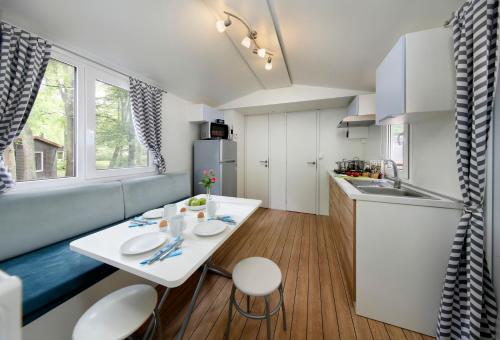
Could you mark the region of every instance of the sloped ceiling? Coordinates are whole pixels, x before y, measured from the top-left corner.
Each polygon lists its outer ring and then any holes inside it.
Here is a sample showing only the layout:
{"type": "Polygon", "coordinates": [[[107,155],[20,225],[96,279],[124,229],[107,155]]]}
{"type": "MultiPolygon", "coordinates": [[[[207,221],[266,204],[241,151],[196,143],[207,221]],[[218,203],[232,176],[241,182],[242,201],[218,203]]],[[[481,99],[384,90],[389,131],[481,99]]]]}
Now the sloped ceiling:
{"type": "Polygon", "coordinates": [[[214,23],[220,9],[226,6],[241,12],[251,25],[258,27],[263,40],[273,45],[288,68],[290,84],[295,84],[374,91],[376,67],[398,38],[405,33],[440,26],[464,0],[357,0],[240,0],[145,0],[0,0],[3,19],[43,36],[70,49],[74,49],[117,67],[151,79],[173,93],[190,100],[215,106],[266,88],[274,88],[279,84],[288,82],[283,76],[283,68],[278,67],[266,73],[255,69],[263,65],[249,58],[259,58],[239,48],[237,32],[220,34],[215,30],[214,23]]]}

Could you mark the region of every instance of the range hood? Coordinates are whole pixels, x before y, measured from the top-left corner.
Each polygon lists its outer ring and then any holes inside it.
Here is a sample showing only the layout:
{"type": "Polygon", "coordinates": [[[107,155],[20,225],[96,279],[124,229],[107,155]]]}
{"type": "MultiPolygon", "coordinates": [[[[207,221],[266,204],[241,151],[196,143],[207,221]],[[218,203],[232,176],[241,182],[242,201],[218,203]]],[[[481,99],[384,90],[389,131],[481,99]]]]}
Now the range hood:
{"type": "Polygon", "coordinates": [[[375,114],[364,114],[362,115],[351,115],[347,116],[342,120],[338,123],[337,127],[339,128],[358,127],[365,126],[369,126],[375,124],[376,116],[375,114]]]}

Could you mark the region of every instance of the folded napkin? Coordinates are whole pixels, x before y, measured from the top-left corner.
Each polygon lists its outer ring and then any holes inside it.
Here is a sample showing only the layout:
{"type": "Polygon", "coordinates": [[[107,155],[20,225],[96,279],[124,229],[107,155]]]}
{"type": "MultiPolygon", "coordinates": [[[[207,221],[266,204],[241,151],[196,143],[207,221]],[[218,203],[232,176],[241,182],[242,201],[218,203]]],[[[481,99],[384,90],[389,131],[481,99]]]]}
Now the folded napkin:
{"type": "Polygon", "coordinates": [[[235,225],[237,223],[231,216],[227,215],[225,216],[217,216],[214,218],[210,218],[207,220],[219,220],[223,222],[231,225],[235,225]]]}
{"type": "Polygon", "coordinates": [[[157,224],[158,222],[145,219],[142,217],[135,217],[137,218],[133,218],[130,222],[129,228],[138,227],[140,227],[146,225],[150,225],[157,224]]]}
{"type": "MultiPolygon", "coordinates": [[[[159,260],[162,255],[171,250],[183,242],[183,238],[177,237],[172,240],[166,245],[156,252],[150,257],[140,262],[141,265],[151,264],[159,260]]],[[[172,253],[167,257],[171,257],[172,253]]],[[[172,252],[175,253],[176,251],[172,252]]]]}

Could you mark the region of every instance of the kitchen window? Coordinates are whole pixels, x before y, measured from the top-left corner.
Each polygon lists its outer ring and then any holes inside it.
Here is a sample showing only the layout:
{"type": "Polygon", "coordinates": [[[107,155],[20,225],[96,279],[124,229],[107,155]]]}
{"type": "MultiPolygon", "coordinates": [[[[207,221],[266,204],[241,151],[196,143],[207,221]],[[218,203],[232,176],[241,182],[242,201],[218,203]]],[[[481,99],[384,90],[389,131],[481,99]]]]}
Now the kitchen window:
{"type": "Polygon", "coordinates": [[[388,125],[387,132],[387,154],[388,158],[393,160],[397,163],[399,177],[405,179],[409,179],[409,133],[409,126],[406,124],[394,124],[388,125]]]}
{"type": "Polygon", "coordinates": [[[155,170],[149,153],[137,138],[133,124],[127,77],[60,49],[55,48],[41,84],[40,89],[25,127],[20,135],[4,153],[7,166],[20,188],[34,188],[48,186],[55,186],[97,178],[117,178],[131,175],[154,174],[155,170]]]}

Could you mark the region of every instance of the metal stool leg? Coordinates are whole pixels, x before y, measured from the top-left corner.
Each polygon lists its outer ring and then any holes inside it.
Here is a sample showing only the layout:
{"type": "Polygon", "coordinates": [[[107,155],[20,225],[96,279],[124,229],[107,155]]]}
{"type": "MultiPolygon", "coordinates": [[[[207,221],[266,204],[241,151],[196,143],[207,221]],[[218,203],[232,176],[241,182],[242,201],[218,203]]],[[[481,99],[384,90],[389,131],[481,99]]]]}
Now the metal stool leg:
{"type": "Polygon", "coordinates": [[[285,331],[287,330],[286,317],[285,303],[284,298],[284,294],[282,285],[280,285],[279,289],[280,297],[282,302],[281,309],[282,307],[283,321],[283,328],[285,331]]]}
{"type": "Polygon", "coordinates": [[[154,331],[152,335],[152,339],[160,339],[161,333],[161,323],[160,319],[159,312],[156,308],[153,313],[156,325],[154,329],[154,331]]]}
{"type": "Polygon", "coordinates": [[[232,319],[232,309],[235,295],[236,287],[233,283],[231,294],[229,299],[228,316],[228,320],[226,329],[224,337],[225,340],[227,340],[229,339],[231,323],[232,319]]]}
{"type": "Polygon", "coordinates": [[[265,301],[265,314],[267,325],[267,339],[270,340],[272,339],[271,328],[270,309],[269,295],[264,297],[265,301]]]}

